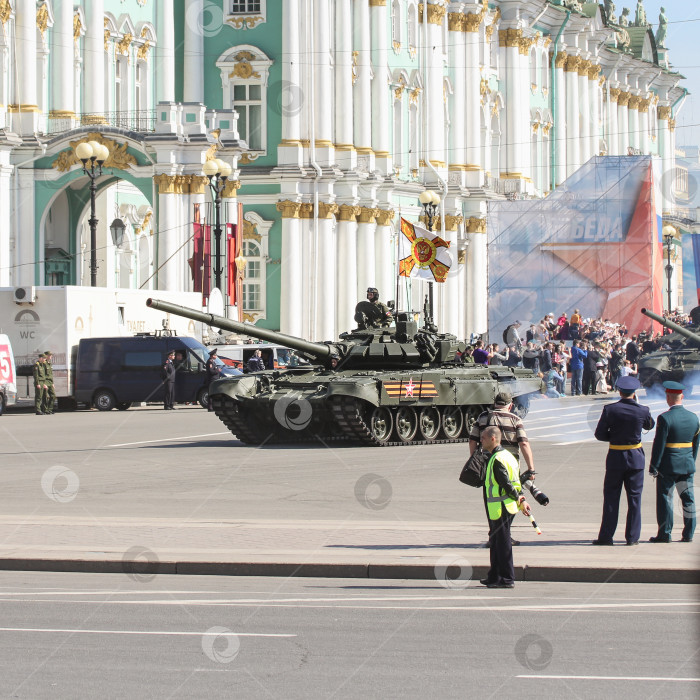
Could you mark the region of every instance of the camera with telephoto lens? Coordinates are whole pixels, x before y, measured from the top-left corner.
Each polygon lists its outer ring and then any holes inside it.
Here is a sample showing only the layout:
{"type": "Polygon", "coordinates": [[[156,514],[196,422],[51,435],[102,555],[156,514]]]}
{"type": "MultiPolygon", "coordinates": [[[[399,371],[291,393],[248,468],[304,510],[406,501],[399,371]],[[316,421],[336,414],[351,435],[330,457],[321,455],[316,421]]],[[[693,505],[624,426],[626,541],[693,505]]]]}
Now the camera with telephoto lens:
{"type": "Polygon", "coordinates": [[[523,489],[529,490],[533,497],[540,505],[545,506],[549,504],[549,497],[539,489],[534,483],[534,477],[536,472],[529,470],[520,475],[520,479],[523,489]]]}

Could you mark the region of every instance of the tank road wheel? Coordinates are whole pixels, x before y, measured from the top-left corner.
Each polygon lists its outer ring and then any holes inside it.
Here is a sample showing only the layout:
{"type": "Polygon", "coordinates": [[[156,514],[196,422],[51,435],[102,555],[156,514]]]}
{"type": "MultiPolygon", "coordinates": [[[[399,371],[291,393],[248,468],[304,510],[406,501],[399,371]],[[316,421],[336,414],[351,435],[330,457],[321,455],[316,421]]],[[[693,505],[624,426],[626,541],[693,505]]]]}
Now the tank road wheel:
{"type": "Polygon", "coordinates": [[[470,433],[472,427],[478,418],[479,415],[483,412],[484,408],[478,405],[470,405],[465,408],[464,411],[465,428],[467,435],[470,433]]]}
{"type": "Polygon", "coordinates": [[[451,440],[455,440],[459,438],[464,426],[464,419],[461,408],[458,406],[448,406],[444,408],[442,416],[442,429],[445,437],[451,440]]]}
{"type": "Polygon", "coordinates": [[[425,407],[420,411],[419,420],[419,428],[421,436],[427,441],[431,441],[437,438],[441,425],[439,410],[435,407],[425,407]]]}
{"type": "Polygon", "coordinates": [[[370,429],[372,436],[377,443],[383,444],[388,442],[391,437],[393,429],[393,418],[390,410],[385,407],[377,407],[371,412],[370,419],[370,429]]]}
{"type": "Polygon", "coordinates": [[[418,422],[415,410],[409,406],[403,406],[398,409],[396,415],[396,431],[397,435],[402,442],[408,443],[412,442],[416,434],[418,427],[418,422]]]}

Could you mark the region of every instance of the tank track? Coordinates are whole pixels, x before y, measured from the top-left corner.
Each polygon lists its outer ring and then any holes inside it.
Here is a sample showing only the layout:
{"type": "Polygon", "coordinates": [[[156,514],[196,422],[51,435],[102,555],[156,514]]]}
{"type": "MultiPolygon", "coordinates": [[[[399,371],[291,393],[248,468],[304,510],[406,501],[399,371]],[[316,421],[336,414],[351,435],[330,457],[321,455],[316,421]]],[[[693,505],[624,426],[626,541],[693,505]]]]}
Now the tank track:
{"type": "Polygon", "coordinates": [[[381,442],[375,438],[363,416],[362,403],[351,397],[340,397],[331,402],[331,410],[337,432],[319,434],[307,431],[275,431],[264,429],[252,428],[246,417],[241,414],[235,401],[225,396],[212,396],[212,405],[217,416],[240,441],[250,445],[273,444],[293,444],[319,442],[340,442],[380,447],[389,446],[406,446],[468,442],[468,429],[464,429],[461,437],[454,439],[442,438],[431,440],[420,439],[417,434],[416,438],[410,442],[392,439],[386,442],[381,442]]]}

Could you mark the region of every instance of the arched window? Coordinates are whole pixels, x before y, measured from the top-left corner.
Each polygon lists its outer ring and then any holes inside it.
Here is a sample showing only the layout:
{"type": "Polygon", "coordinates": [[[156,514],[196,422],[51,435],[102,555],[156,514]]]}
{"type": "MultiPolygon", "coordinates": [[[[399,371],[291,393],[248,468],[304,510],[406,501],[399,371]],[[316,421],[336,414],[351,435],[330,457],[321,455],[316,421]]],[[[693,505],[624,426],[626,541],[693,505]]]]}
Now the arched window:
{"type": "Polygon", "coordinates": [[[394,166],[400,170],[404,162],[403,151],[403,101],[400,99],[395,99],[393,107],[393,151],[392,158],[394,166]]]}
{"type": "Polygon", "coordinates": [[[531,88],[534,94],[538,86],[538,77],[537,56],[537,52],[534,47],[529,54],[530,72],[531,88]]]}
{"type": "Polygon", "coordinates": [[[245,278],[243,284],[243,310],[247,312],[256,311],[261,311],[263,307],[262,300],[262,285],[263,281],[261,276],[262,262],[261,249],[257,242],[253,240],[244,240],[242,247],[242,254],[246,261],[245,272],[245,278]]]}
{"type": "Polygon", "coordinates": [[[417,49],[418,41],[417,43],[418,33],[418,8],[416,2],[410,1],[407,10],[407,20],[408,44],[409,52],[414,56],[417,49]]]}
{"type": "Polygon", "coordinates": [[[223,89],[223,101],[224,109],[234,108],[238,114],[238,132],[241,139],[246,141],[251,150],[265,153],[267,148],[267,88],[269,71],[272,61],[256,47],[247,45],[230,48],[218,60],[216,65],[220,69],[223,89]]]}
{"type": "Polygon", "coordinates": [[[417,101],[411,100],[409,110],[409,167],[413,174],[417,175],[419,171],[420,151],[420,135],[419,110],[417,101]]]}
{"type": "Polygon", "coordinates": [[[546,50],[541,53],[541,87],[543,92],[545,96],[548,94],[550,85],[550,74],[549,55],[546,50]]]}
{"type": "Polygon", "coordinates": [[[398,44],[399,49],[402,41],[401,31],[402,27],[401,16],[401,2],[398,0],[394,0],[392,4],[392,38],[395,49],[398,44]]]}

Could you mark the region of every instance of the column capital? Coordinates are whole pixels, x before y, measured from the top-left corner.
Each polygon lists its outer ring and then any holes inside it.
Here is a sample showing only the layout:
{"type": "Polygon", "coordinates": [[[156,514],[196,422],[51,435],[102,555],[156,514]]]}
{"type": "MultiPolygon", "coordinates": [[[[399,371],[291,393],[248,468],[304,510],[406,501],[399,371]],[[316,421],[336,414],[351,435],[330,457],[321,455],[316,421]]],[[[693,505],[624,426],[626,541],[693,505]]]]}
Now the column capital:
{"type": "MultiPolygon", "coordinates": [[[[222,193],[222,198],[233,198],[237,197],[237,191],[241,186],[240,180],[234,180],[228,179],[222,193]]],[[[196,177],[197,176],[193,176],[193,183],[196,177]]]]}
{"type": "Polygon", "coordinates": [[[386,0],[369,0],[369,5],[372,7],[386,7],[386,0]]]}
{"type": "Polygon", "coordinates": [[[658,106],[657,114],[658,120],[669,120],[671,113],[671,106],[658,106]]]}
{"type": "Polygon", "coordinates": [[[375,223],[378,214],[380,210],[377,208],[360,207],[359,220],[359,224],[370,224],[375,223]]]}
{"type": "Polygon", "coordinates": [[[651,98],[645,99],[640,98],[640,103],[638,108],[640,113],[648,113],[649,108],[651,104],[651,98]]]}
{"type": "MultiPolygon", "coordinates": [[[[433,24],[438,25],[442,25],[446,12],[446,7],[439,5],[431,4],[427,4],[427,22],[433,24]]],[[[419,3],[419,22],[423,23],[424,19],[425,3],[419,3]]]]}
{"type": "Polygon", "coordinates": [[[564,68],[565,72],[577,72],[580,64],[582,60],[580,56],[574,55],[568,55],[565,64],[564,68]]]}
{"type": "Polygon", "coordinates": [[[323,219],[332,219],[337,214],[339,210],[339,206],[335,203],[331,203],[319,202],[318,209],[318,218],[323,219]]]}
{"type": "Polygon", "coordinates": [[[673,118],[669,118],[669,130],[672,132],[674,132],[676,127],[676,120],[673,118]]]}
{"type": "Polygon", "coordinates": [[[464,217],[461,215],[445,215],[445,226],[446,230],[452,232],[457,231],[459,227],[464,221],[464,217]]]}
{"type": "Polygon", "coordinates": [[[528,56],[531,48],[536,43],[537,39],[534,37],[526,37],[524,36],[519,40],[518,45],[519,53],[524,56],[528,56]]]}
{"type": "Polygon", "coordinates": [[[484,11],[478,14],[470,13],[465,14],[463,22],[465,32],[475,33],[479,31],[479,28],[485,17],[484,11]]]}
{"type": "Polygon", "coordinates": [[[449,12],[448,15],[448,29],[451,31],[466,32],[465,23],[465,16],[463,13],[455,12],[449,12]]]}
{"type": "Polygon", "coordinates": [[[277,210],[281,212],[283,218],[289,218],[300,219],[301,202],[294,202],[290,200],[284,200],[278,202],[276,206],[277,210]]]}
{"type": "Polygon", "coordinates": [[[642,101],[642,97],[635,95],[631,95],[629,101],[629,109],[638,110],[642,101]]]}
{"type": "Polygon", "coordinates": [[[336,213],[336,217],[338,221],[355,222],[361,211],[361,207],[356,205],[341,204],[336,213]]]}
{"type": "Polygon", "coordinates": [[[597,80],[600,72],[602,68],[601,65],[597,64],[590,63],[587,73],[589,80],[597,80]]]}
{"type": "Polygon", "coordinates": [[[208,178],[206,176],[194,175],[189,175],[189,190],[190,194],[205,194],[206,188],[209,182],[208,178]]]}
{"type": "Polygon", "coordinates": [[[629,92],[621,91],[618,97],[618,105],[622,107],[627,107],[632,96],[629,92]]]}
{"type": "Polygon", "coordinates": [[[519,48],[521,39],[523,35],[522,29],[510,29],[505,29],[499,30],[499,46],[509,48],[519,48]]]}
{"type": "Polygon", "coordinates": [[[313,203],[309,202],[307,203],[301,203],[300,208],[300,219],[312,219],[314,215],[314,207],[313,203]]]}
{"type": "Polygon", "coordinates": [[[622,91],[620,88],[610,88],[610,96],[611,102],[617,103],[620,95],[622,91]]]}
{"type": "Polygon", "coordinates": [[[555,68],[561,69],[564,68],[568,57],[568,54],[564,51],[562,51],[557,53],[555,60],[555,68]]]}
{"type": "Polygon", "coordinates": [[[159,174],[152,177],[158,189],[158,194],[175,194],[176,176],[164,174],[159,174]]]}
{"type": "Polygon", "coordinates": [[[594,65],[588,60],[582,58],[579,64],[577,71],[580,77],[587,77],[589,69],[594,65]]]}
{"type": "Polygon", "coordinates": [[[395,215],[395,210],[377,210],[376,220],[378,226],[389,226],[393,220],[395,215]]]}
{"type": "Polygon", "coordinates": [[[467,233],[486,233],[486,219],[479,218],[475,217],[470,217],[467,221],[467,233]]]}

